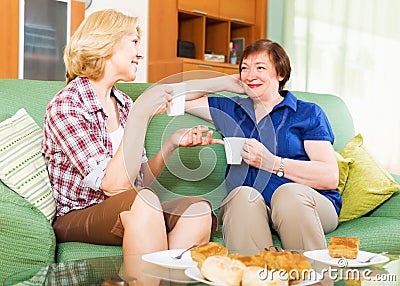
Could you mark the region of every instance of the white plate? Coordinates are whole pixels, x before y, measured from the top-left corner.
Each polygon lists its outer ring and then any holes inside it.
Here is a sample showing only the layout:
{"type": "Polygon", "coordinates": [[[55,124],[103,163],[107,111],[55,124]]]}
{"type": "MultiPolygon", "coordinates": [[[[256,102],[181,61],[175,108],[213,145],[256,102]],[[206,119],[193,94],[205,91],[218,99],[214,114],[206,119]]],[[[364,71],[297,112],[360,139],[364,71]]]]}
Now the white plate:
{"type": "Polygon", "coordinates": [[[194,281],[186,276],[183,269],[174,269],[152,265],[152,267],[147,267],[147,268],[143,270],[144,275],[155,278],[173,282],[189,284],[187,283],[197,283],[194,281]]]}
{"type": "MultiPolygon", "coordinates": [[[[199,267],[190,267],[192,268],[187,268],[184,273],[190,278],[199,282],[201,282],[209,285],[218,286],[223,286],[225,285],[209,281],[205,279],[198,268],[199,267]]],[[[290,285],[302,286],[311,285],[317,283],[323,279],[323,276],[319,273],[316,272],[312,270],[312,273],[310,274],[313,278],[314,279],[306,280],[301,281],[303,282],[297,283],[292,284],[290,285]]]]}
{"type": "Polygon", "coordinates": [[[174,269],[184,269],[197,266],[197,263],[192,260],[191,257],[190,251],[184,253],[181,259],[175,259],[171,257],[176,256],[183,252],[186,249],[174,249],[172,250],[167,250],[143,255],[142,258],[144,261],[152,263],[161,266],[174,269]]]}
{"type": "Polygon", "coordinates": [[[209,285],[218,286],[225,286],[225,285],[209,281],[204,278],[200,271],[198,267],[190,267],[192,268],[187,268],[184,273],[190,278],[199,282],[201,282],[209,285]]]}
{"type": "Polygon", "coordinates": [[[383,263],[389,261],[389,258],[383,255],[379,255],[373,258],[370,262],[366,263],[359,262],[356,260],[365,260],[376,254],[369,252],[363,251],[359,251],[356,259],[334,258],[331,257],[327,249],[318,250],[308,251],[304,252],[304,254],[307,258],[311,259],[330,265],[338,267],[365,267],[371,265],[383,263]]]}

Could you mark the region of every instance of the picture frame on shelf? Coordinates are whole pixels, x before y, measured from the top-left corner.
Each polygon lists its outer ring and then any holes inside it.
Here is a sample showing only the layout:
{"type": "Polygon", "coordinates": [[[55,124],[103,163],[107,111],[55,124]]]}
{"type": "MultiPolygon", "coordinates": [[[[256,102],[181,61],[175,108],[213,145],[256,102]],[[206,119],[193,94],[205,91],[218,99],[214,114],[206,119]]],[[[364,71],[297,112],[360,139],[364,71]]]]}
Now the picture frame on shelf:
{"type": "Polygon", "coordinates": [[[241,37],[239,38],[232,38],[232,42],[234,43],[234,48],[235,48],[238,61],[239,61],[244,50],[245,46],[245,38],[241,37]]]}

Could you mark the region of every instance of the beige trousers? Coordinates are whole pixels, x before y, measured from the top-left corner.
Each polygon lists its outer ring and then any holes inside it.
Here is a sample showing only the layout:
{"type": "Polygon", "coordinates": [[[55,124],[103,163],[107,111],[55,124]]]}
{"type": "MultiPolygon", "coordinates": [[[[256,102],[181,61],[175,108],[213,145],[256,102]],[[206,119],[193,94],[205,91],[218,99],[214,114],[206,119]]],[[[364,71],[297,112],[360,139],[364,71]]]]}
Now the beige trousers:
{"type": "Polygon", "coordinates": [[[222,229],[223,237],[227,247],[232,251],[243,251],[247,250],[258,251],[273,245],[271,231],[275,230],[279,236],[284,249],[291,250],[307,250],[322,249],[327,247],[324,234],[333,231],[338,226],[338,216],[332,203],[325,197],[310,187],[295,183],[281,185],[274,193],[271,200],[271,209],[267,206],[261,194],[253,188],[244,186],[234,189],[221,204],[219,214],[222,221],[222,229]]]}

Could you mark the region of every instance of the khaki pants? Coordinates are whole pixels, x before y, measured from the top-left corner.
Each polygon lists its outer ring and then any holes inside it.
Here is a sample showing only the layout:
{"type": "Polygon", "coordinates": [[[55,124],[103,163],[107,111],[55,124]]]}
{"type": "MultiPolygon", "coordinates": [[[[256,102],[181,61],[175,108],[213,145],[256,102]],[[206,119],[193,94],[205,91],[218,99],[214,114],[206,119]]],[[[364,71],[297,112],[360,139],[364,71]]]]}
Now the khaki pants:
{"type": "Polygon", "coordinates": [[[250,187],[241,186],[233,190],[222,203],[220,209],[220,217],[223,225],[222,230],[224,240],[228,249],[232,251],[249,250],[258,251],[273,245],[271,231],[276,231],[280,238],[283,248],[289,250],[307,250],[322,249],[327,247],[324,234],[333,231],[338,226],[338,216],[332,203],[326,198],[310,187],[295,183],[289,183],[281,186],[274,192],[271,202],[271,209],[267,206],[263,198],[258,191],[250,187]]]}

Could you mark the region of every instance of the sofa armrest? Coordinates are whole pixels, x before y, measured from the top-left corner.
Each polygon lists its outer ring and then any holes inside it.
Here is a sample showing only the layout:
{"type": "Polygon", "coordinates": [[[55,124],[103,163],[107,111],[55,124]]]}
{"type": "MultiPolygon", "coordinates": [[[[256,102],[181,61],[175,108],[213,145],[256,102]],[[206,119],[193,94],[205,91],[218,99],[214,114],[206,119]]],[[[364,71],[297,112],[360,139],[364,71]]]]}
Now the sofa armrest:
{"type": "MultiPolygon", "coordinates": [[[[386,201],[370,213],[369,216],[378,217],[386,217],[395,218],[400,220],[400,190],[396,192],[386,201]]],[[[396,181],[400,184],[400,175],[391,174],[396,181]]]]}
{"type": "Polygon", "coordinates": [[[43,214],[38,209],[0,182],[0,277],[0,284],[2,284],[5,278],[14,273],[31,268],[35,266],[47,264],[54,262],[55,258],[55,249],[56,241],[54,232],[52,226],[43,214]]]}

